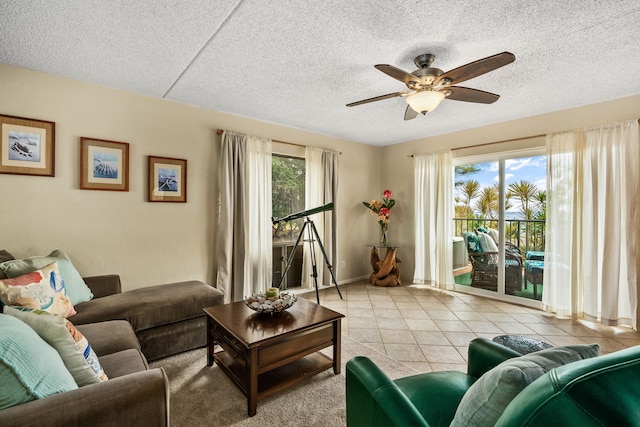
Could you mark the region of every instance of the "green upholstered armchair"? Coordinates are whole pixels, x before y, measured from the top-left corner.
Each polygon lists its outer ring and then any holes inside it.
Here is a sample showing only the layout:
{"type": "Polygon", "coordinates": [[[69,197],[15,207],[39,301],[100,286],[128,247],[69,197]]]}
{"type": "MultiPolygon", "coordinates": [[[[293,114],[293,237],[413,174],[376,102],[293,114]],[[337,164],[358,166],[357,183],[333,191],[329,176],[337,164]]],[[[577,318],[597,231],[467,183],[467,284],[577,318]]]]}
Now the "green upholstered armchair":
{"type": "Polygon", "coordinates": [[[452,420],[462,397],[475,381],[483,374],[507,359],[520,356],[520,353],[486,339],[472,340],[469,347],[468,373],[453,371],[427,373],[403,378],[392,381],[368,358],[361,356],[355,357],[346,363],[346,393],[347,427],[400,426],[448,426],[452,420]]]}
{"type": "MultiPolygon", "coordinates": [[[[579,360],[550,370],[525,387],[496,415],[497,421],[489,424],[499,426],[640,426],[640,346],[605,355],[579,360]]],[[[424,373],[391,381],[369,358],[360,356],[350,360],[346,367],[346,391],[347,427],[370,426],[449,426],[453,420],[464,396],[479,377],[507,359],[514,358],[523,359],[537,353],[519,357],[519,353],[484,338],[472,340],[469,347],[468,373],[448,371],[424,373]]],[[[518,363],[517,359],[512,359],[501,366],[518,363]]],[[[489,425],[478,423],[466,425],[489,425]]]]}

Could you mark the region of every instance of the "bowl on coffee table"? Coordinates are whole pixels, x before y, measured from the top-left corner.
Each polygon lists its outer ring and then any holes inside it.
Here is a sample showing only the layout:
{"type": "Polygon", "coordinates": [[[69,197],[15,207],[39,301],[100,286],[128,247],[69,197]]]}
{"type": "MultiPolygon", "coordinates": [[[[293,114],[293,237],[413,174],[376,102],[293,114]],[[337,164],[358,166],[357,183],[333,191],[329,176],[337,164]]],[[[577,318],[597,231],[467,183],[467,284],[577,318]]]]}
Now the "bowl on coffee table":
{"type": "Polygon", "coordinates": [[[270,293],[271,288],[263,293],[257,293],[249,297],[244,300],[245,304],[251,309],[260,313],[270,313],[270,314],[283,312],[295,304],[297,300],[297,295],[285,291],[283,292],[270,293]]]}

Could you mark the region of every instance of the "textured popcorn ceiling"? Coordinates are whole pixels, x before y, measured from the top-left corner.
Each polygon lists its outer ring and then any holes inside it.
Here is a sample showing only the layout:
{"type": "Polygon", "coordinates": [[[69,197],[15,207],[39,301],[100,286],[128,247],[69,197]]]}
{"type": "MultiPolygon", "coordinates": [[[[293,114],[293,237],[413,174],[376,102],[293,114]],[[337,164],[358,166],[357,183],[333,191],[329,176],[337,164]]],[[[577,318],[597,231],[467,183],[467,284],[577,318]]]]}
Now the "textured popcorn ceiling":
{"type": "Polygon", "coordinates": [[[375,1],[353,0],[111,0],[3,0],[0,9],[0,62],[211,109],[379,146],[640,94],[640,2],[636,0],[448,0],[379,0],[375,1]],[[401,97],[351,108],[344,107],[349,102],[407,89],[404,85],[373,68],[374,64],[387,63],[411,72],[415,69],[412,58],[424,52],[436,55],[434,66],[446,71],[475,60],[508,50],[517,56],[514,63],[461,84],[502,95],[496,103],[488,105],[445,100],[434,112],[407,122],[403,120],[406,103],[401,97]]]}

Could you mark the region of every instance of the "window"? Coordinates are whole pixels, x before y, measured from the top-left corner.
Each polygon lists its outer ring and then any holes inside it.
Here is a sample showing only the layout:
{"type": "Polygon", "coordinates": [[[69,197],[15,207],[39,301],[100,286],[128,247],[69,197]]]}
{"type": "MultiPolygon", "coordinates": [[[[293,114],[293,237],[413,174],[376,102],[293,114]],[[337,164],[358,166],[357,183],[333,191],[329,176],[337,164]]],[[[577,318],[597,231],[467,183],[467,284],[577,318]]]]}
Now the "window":
{"type": "Polygon", "coordinates": [[[476,158],[457,159],[455,168],[454,217],[454,260],[459,259],[455,252],[468,252],[468,262],[454,265],[454,276],[457,284],[520,297],[541,300],[544,265],[544,254],[546,207],[546,156],[533,152],[517,154],[498,154],[476,158]]]}
{"type": "MultiPolygon", "coordinates": [[[[303,211],[305,203],[305,159],[298,157],[272,154],[272,218],[283,218],[290,214],[303,211]]],[[[302,245],[293,248],[303,223],[303,218],[292,221],[281,222],[273,226],[273,283],[276,287],[280,282],[289,255],[295,250],[296,254],[282,286],[283,289],[300,286],[301,282],[302,260],[302,245]]]]}

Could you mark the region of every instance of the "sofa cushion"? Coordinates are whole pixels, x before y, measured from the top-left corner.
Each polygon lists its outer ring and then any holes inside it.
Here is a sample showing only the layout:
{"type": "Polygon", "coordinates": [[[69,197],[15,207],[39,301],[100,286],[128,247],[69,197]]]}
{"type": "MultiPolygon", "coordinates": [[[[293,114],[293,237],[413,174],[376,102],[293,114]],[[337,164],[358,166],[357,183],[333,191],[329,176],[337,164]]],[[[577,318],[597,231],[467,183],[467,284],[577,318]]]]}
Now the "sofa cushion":
{"type": "Polygon", "coordinates": [[[21,320],[32,328],[42,338],[57,351],[79,387],[100,382],[108,379],[97,357],[88,341],[74,326],[70,321],[61,316],[48,313],[43,311],[6,306],[5,313],[21,320]]]}
{"type": "Polygon", "coordinates": [[[122,351],[103,356],[100,359],[105,371],[112,379],[133,373],[143,371],[148,369],[147,361],[141,351],[136,349],[127,349],[122,351]]]}
{"type": "Polygon", "coordinates": [[[188,281],[182,282],[141,288],[92,300],[80,304],[76,307],[77,313],[73,320],[76,325],[111,320],[127,320],[136,332],[147,329],[183,321],[189,319],[204,316],[203,308],[220,303],[221,293],[209,285],[199,281],[188,281]]]}
{"type": "Polygon", "coordinates": [[[56,249],[47,256],[40,256],[23,259],[4,262],[0,264],[0,269],[10,278],[17,277],[42,268],[57,261],[60,274],[65,283],[66,291],[71,303],[75,305],[92,299],[93,295],[79,273],[73,265],[69,257],[62,251],[56,249]]]}
{"type": "Polygon", "coordinates": [[[60,276],[57,262],[54,262],[40,269],[17,277],[0,280],[0,300],[6,305],[11,305],[43,310],[55,314],[59,314],[66,317],[73,316],[76,312],[71,302],[67,297],[64,283],[60,276]]]}
{"type": "Polygon", "coordinates": [[[26,324],[17,318],[0,313],[0,410],[12,406],[55,394],[77,389],[77,385],[55,349],[49,345],[32,329],[26,324]]]}
{"type": "Polygon", "coordinates": [[[507,360],[485,374],[469,389],[460,402],[451,426],[467,426],[472,425],[485,426],[491,426],[495,424],[507,406],[516,395],[535,380],[554,368],[572,362],[593,357],[599,355],[599,344],[559,347],[554,347],[507,360]]]}
{"type": "Polygon", "coordinates": [[[132,327],[127,321],[121,320],[113,320],[86,324],[82,325],[76,325],[76,327],[89,341],[93,349],[100,359],[104,355],[115,353],[123,350],[132,349],[140,350],[140,344],[132,327]]]}

